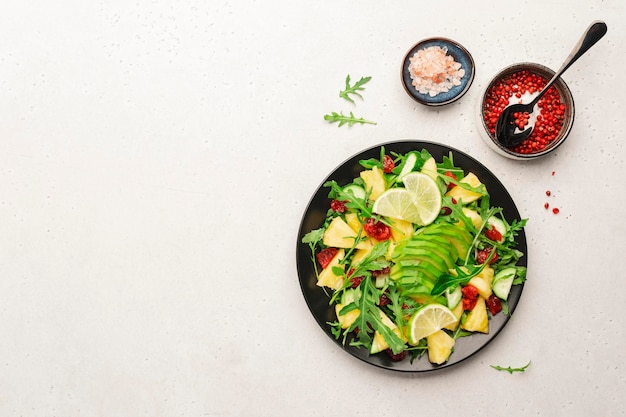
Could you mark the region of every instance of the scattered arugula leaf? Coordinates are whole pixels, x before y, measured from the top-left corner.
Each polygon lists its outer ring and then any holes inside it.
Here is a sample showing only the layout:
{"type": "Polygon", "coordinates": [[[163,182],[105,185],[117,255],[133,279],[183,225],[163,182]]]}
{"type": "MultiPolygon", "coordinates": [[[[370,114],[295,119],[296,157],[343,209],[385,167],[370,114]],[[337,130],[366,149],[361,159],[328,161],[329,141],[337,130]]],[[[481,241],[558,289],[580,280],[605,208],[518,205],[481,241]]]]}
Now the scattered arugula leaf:
{"type": "Polygon", "coordinates": [[[369,124],[376,125],[377,123],[372,121],[366,120],[363,118],[357,118],[352,112],[347,116],[342,113],[332,112],[331,113],[324,115],[324,120],[329,121],[327,122],[332,123],[339,122],[338,127],[342,126],[347,123],[349,127],[355,124],[369,124]]]}
{"type": "Polygon", "coordinates": [[[350,75],[348,74],[345,81],[345,89],[339,92],[339,97],[343,98],[348,101],[354,103],[354,100],[350,97],[350,93],[362,99],[364,98],[358,92],[364,90],[363,85],[370,81],[372,77],[371,76],[363,77],[352,86],[350,84],[350,75]]]}
{"type": "Polygon", "coordinates": [[[531,362],[530,360],[525,366],[517,368],[508,367],[504,367],[493,365],[489,365],[493,368],[499,371],[503,371],[510,372],[508,373],[512,374],[515,372],[525,372],[526,369],[530,366],[531,362]]]}

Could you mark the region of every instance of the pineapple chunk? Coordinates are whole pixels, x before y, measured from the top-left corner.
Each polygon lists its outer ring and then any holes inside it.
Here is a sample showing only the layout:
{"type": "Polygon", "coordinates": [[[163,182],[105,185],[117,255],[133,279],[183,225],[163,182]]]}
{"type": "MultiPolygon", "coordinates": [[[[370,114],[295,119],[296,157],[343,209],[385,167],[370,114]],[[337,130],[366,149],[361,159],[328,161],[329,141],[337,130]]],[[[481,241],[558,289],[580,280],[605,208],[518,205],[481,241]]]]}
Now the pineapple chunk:
{"type": "MultiPolygon", "coordinates": [[[[457,185],[447,192],[446,196],[454,198],[458,201],[467,204],[477,200],[481,197],[481,194],[466,189],[462,187],[457,185]]],[[[459,182],[467,184],[474,188],[478,187],[482,184],[476,175],[470,172],[459,182]]]]}
{"type": "Polygon", "coordinates": [[[391,229],[391,233],[393,241],[398,242],[412,236],[414,232],[414,228],[413,223],[403,220],[397,219],[393,219],[393,223],[390,227],[391,229]]]}
{"type": "Polygon", "coordinates": [[[360,310],[358,309],[352,310],[345,314],[341,316],[339,313],[344,306],[340,304],[336,304],[335,309],[337,317],[342,329],[346,329],[350,327],[358,318],[360,314],[360,310]]]}
{"type": "Polygon", "coordinates": [[[386,182],[382,171],[377,167],[373,167],[372,169],[363,171],[360,173],[360,177],[362,178],[365,183],[366,192],[371,190],[369,197],[370,200],[375,201],[386,189],[386,182]]]}
{"type": "Polygon", "coordinates": [[[426,337],[428,346],[428,355],[430,363],[441,364],[447,361],[451,353],[455,343],[455,340],[443,330],[440,330],[426,337]]]}
{"type": "MultiPolygon", "coordinates": [[[[380,352],[390,347],[388,343],[380,332],[375,331],[370,352],[372,354],[380,352]]],[[[406,339],[405,338],[400,328],[381,310],[379,310],[380,316],[383,324],[389,328],[397,335],[402,339],[406,339]]]]}
{"type": "MultiPolygon", "coordinates": [[[[328,226],[323,237],[323,243],[328,246],[332,247],[349,249],[353,247],[358,234],[340,217],[335,217],[328,226]]],[[[371,247],[371,242],[367,241],[360,241],[356,246],[357,249],[365,249],[371,247]]]]}
{"type": "Polygon", "coordinates": [[[425,161],[423,166],[421,170],[422,173],[426,174],[432,178],[433,180],[437,180],[438,177],[437,172],[437,167],[435,159],[431,157],[425,161]]]}
{"type": "Polygon", "coordinates": [[[370,349],[370,353],[373,354],[378,353],[389,348],[390,347],[389,345],[380,332],[376,331],[375,331],[372,342],[372,345],[370,349]]]}
{"type": "Polygon", "coordinates": [[[353,266],[359,263],[370,253],[373,246],[363,249],[357,249],[354,253],[354,255],[351,262],[353,266]]]}
{"type": "Polygon", "coordinates": [[[492,283],[494,275],[494,270],[490,266],[486,266],[479,274],[471,279],[468,284],[472,285],[478,289],[480,296],[487,300],[492,293],[492,283]]]}
{"type": "Polygon", "coordinates": [[[494,275],[494,271],[492,267],[486,266],[478,275],[470,279],[471,280],[467,283],[477,288],[479,295],[485,299],[487,299],[491,296],[492,292],[492,283],[494,275]]]}
{"type": "MultiPolygon", "coordinates": [[[[471,221],[476,229],[480,229],[480,228],[482,224],[482,219],[478,213],[477,211],[470,209],[466,207],[462,207],[462,211],[471,221]]],[[[459,226],[463,226],[463,223],[464,222],[461,221],[457,222],[458,227],[459,226]]]]}
{"type": "Polygon", "coordinates": [[[485,299],[479,296],[477,302],[475,306],[468,314],[465,322],[460,325],[465,330],[474,332],[489,333],[489,322],[486,306],[485,299]]]}
{"type": "Polygon", "coordinates": [[[453,331],[457,328],[460,322],[460,319],[464,311],[463,308],[463,303],[461,302],[460,301],[452,311],[456,317],[458,319],[454,322],[444,328],[453,331]]]}
{"type": "Polygon", "coordinates": [[[346,222],[354,232],[358,234],[358,233],[362,226],[357,214],[355,213],[347,213],[345,216],[345,220],[346,222]]]}
{"type": "Polygon", "coordinates": [[[344,265],[340,266],[339,263],[345,255],[344,249],[339,249],[335,256],[328,265],[328,266],[321,271],[318,277],[317,286],[324,286],[335,290],[339,289],[343,286],[344,278],[343,274],[337,275],[333,272],[333,267],[340,267],[343,271],[345,267],[344,265]]]}

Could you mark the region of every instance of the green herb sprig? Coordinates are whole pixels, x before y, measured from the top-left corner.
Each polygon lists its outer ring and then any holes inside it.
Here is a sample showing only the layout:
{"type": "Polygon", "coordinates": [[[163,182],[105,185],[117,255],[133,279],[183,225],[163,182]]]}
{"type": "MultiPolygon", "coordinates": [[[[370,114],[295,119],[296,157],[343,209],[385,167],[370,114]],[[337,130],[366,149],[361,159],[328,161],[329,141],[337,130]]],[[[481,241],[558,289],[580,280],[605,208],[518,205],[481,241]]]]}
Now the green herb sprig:
{"type": "Polygon", "coordinates": [[[510,367],[503,367],[495,365],[489,365],[493,368],[499,371],[505,371],[511,374],[515,372],[525,372],[528,367],[530,366],[531,362],[529,361],[525,366],[516,368],[510,367]]]}
{"type": "Polygon", "coordinates": [[[342,113],[332,112],[331,113],[324,115],[324,120],[328,121],[329,123],[333,123],[338,122],[338,128],[346,124],[349,126],[356,124],[370,124],[375,125],[378,123],[371,121],[367,120],[363,118],[357,118],[352,112],[347,116],[342,113]]]}
{"type": "Polygon", "coordinates": [[[341,91],[338,96],[350,102],[354,103],[354,100],[350,96],[351,94],[357,96],[362,99],[364,99],[359,92],[364,90],[363,85],[370,81],[372,77],[371,76],[363,77],[352,86],[350,84],[350,75],[348,74],[345,81],[345,89],[341,91]]]}

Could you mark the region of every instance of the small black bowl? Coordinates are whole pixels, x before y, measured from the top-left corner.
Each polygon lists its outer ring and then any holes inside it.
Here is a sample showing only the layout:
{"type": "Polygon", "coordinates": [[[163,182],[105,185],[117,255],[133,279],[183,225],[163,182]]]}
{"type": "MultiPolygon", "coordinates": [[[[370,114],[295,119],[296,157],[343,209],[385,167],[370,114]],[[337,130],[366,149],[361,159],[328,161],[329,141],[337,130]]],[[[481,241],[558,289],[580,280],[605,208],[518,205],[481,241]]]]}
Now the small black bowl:
{"type": "Polygon", "coordinates": [[[403,85],[405,90],[413,99],[422,104],[429,106],[442,106],[454,102],[463,96],[469,89],[474,79],[475,73],[475,66],[474,61],[470,53],[460,44],[450,39],[438,37],[421,40],[408,51],[403,60],[401,75],[403,85]],[[455,62],[461,63],[461,68],[465,70],[465,74],[461,79],[461,84],[453,87],[446,92],[441,92],[434,96],[427,94],[420,93],[413,85],[411,76],[409,71],[410,59],[417,51],[434,46],[438,46],[444,49],[448,49],[446,55],[453,57],[455,62]]]}

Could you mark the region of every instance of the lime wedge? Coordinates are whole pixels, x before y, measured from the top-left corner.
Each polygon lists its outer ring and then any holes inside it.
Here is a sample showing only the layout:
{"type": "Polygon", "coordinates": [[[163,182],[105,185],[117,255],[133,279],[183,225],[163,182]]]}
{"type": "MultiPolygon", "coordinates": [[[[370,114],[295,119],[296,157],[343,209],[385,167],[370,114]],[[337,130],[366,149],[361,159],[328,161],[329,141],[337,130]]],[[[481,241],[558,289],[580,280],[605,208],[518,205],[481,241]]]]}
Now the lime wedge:
{"type": "Polygon", "coordinates": [[[375,213],[401,220],[405,220],[423,226],[430,224],[435,220],[441,211],[442,197],[436,182],[429,175],[418,172],[411,172],[403,178],[405,188],[393,188],[386,191],[376,200],[373,209],[375,213]]]}
{"type": "Polygon", "coordinates": [[[418,344],[421,339],[435,333],[440,330],[456,322],[457,318],[450,309],[441,304],[433,303],[425,306],[416,312],[409,321],[408,332],[409,343],[413,345],[418,344]]]}

